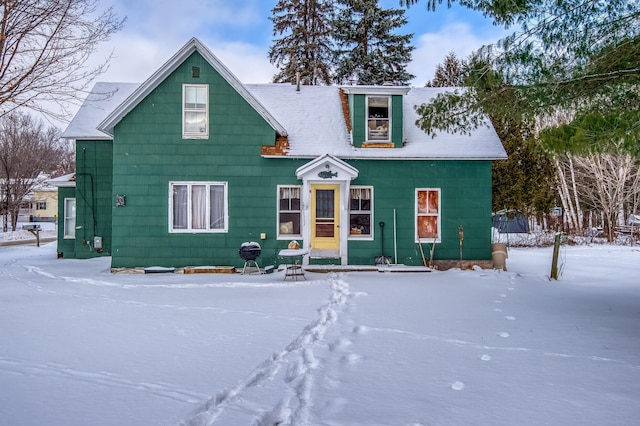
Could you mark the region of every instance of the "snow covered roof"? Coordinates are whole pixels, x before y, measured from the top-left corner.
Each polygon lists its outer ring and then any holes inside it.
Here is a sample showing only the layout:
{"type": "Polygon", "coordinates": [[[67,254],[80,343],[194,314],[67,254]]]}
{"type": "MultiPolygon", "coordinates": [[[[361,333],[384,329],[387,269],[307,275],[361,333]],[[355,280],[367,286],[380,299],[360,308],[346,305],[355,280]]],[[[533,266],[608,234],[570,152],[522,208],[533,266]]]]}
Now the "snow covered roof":
{"type": "MultiPolygon", "coordinates": [[[[357,148],[353,146],[346,126],[338,86],[302,86],[299,92],[293,84],[261,84],[245,86],[287,129],[289,145],[288,156],[313,158],[328,153],[336,157],[346,159],[368,158],[377,159],[502,159],[508,157],[493,127],[483,126],[467,134],[439,132],[436,137],[431,137],[415,125],[418,115],[413,106],[427,102],[439,93],[452,89],[434,88],[402,88],[407,92],[403,97],[403,134],[406,144],[400,148],[357,148]]],[[[351,86],[343,89],[350,90],[351,86]]]]}
{"type": "Polygon", "coordinates": [[[344,159],[368,158],[373,159],[461,159],[484,160],[505,159],[507,155],[493,127],[483,126],[467,134],[439,132],[436,137],[430,137],[415,125],[418,116],[413,106],[427,102],[439,93],[452,89],[438,88],[428,88],[352,86],[342,87],[347,92],[356,93],[388,91],[403,95],[403,132],[404,146],[399,148],[358,148],[353,146],[343,111],[339,86],[302,86],[299,91],[292,84],[258,84],[242,85],[214,55],[196,39],[192,39],[161,68],[142,84],[126,83],[97,83],[63,134],[67,139],[111,139],[113,127],[174,69],[194,51],[200,52],[247,101],[252,105],[280,136],[287,136],[288,144],[287,157],[312,158],[327,154],[344,159]]]}
{"type": "Polygon", "coordinates": [[[68,174],[55,178],[49,180],[48,183],[53,186],[58,187],[74,187],[75,185],[75,173],[70,173],[72,174],[68,174]]]}
{"type": "Polygon", "coordinates": [[[118,83],[98,82],[94,86],[74,117],[62,135],[63,138],[72,139],[98,139],[96,140],[113,139],[110,135],[98,130],[98,124],[102,121],[138,87],[140,83],[118,83]]]}

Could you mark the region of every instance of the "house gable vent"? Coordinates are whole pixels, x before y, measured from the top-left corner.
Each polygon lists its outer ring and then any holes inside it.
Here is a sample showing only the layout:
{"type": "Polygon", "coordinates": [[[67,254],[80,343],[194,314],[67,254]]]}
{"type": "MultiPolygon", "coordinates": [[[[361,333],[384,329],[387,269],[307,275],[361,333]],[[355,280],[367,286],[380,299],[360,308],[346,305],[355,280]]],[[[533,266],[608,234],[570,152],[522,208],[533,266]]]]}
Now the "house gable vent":
{"type": "Polygon", "coordinates": [[[196,66],[192,67],[192,77],[195,78],[199,78],[200,76],[200,67],[196,66]]]}

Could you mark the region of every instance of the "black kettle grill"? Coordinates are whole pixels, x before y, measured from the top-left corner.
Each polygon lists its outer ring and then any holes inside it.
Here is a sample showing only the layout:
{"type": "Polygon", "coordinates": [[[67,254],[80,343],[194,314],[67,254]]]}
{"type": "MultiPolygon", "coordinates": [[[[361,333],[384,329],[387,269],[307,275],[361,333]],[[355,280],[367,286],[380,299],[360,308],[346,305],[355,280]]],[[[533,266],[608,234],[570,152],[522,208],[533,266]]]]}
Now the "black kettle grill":
{"type": "Polygon", "coordinates": [[[263,273],[262,272],[257,262],[257,260],[261,253],[261,246],[256,242],[244,242],[241,246],[239,250],[239,254],[241,258],[245,261],[242,273],[244,274],[247,270],[251,271],[251,268],[256,268],[259,273],[263,273]]]}

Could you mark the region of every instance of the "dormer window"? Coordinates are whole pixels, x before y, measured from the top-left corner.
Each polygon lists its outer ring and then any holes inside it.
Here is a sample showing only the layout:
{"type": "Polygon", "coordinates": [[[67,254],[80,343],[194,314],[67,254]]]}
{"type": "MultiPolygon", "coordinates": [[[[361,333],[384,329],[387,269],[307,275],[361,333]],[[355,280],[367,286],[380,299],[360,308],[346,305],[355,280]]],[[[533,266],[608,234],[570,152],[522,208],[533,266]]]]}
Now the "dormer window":
{"type": "Polygon", "coordinates": [[[343,109],[345,109],[345,116],[349,119],[351,124],[350,128],[353,146],[357,148],[401,148],[404,142],[403,135],[403,110],[404,98],[411,89],[405,86],[343,86],[340,91],[348,96],[343,101],[343,109]]]}
{"type": "Polygon", "coordinates": [[[367,141],[374,142],[389,142],[391,139],[391,96],[367,96],[367,103],[366,107],[367,115],[367,141]]]}
{"type": "Polygon", "coordinates": [[[208,85],[185,84],[183,87],[183,139],[203,139],[208,138],[208,85]]]}

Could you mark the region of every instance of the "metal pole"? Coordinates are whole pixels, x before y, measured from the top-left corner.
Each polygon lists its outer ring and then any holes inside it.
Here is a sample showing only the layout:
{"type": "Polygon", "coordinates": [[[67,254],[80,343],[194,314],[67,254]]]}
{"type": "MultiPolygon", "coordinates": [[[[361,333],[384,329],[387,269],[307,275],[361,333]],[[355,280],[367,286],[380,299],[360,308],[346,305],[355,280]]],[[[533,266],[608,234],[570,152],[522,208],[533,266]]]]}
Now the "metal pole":
{"type": "Polygon", "coordinates": [[[396,209],[394,209],[394,264],[398,265],[397,264],[397,238],[396,219],[396,209]]]}

